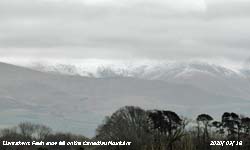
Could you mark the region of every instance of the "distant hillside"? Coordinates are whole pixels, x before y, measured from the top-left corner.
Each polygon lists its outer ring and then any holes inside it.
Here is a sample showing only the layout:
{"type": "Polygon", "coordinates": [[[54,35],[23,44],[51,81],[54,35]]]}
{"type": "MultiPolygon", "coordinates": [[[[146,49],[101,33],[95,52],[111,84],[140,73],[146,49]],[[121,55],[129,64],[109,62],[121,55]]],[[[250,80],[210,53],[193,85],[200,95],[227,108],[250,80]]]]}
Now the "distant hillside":
{"type": "Polygon", "coordinates": [[[165,61],[161,62],[149,61],[135,61],[131,62],[113,61],[106,61],[102,62],[102,60],[83,60],[83,61],[67,63],[59,62],[43,63],[45,62],[30,63],[26,66],[32,69],[44,72],[48,72],[56,74],[77,75],[79,76],[101,78],[124,77],[131,77],[140,79],[151,80],[158,80],[170,82],[183,84],[187,84],[205,90],[209,92],[216,93],[222,95],[228,95],[242,98],[246,98],[250,99],[250,67],[247,65],[238,68],[232,67],[234,65],[224,65],[220,64],[210,63],[199,61],[175,62],[169,62],[165,61]]]}
{"type": "MultiPolygon", "coordinates": [[[[22,121],[31,121],[46,124],[58,130],[70,131],[76,133],[80,133],[87,136],[92,136],[98,124],[100,124],[106,115],[110,114],[120,107],[127,105],[134,105],[149,109],[159,108],[177,111],[177,112],[186,116],[191,116],[200,112],[205,112],[219,116],[225,111],[233,111],[245,114],[250,114],[250,101],[248,96],[235,96],[231,93],[226,91],[222,93],[204,89],[196,85],[199,80],[203,80],[205,84],[209,84],[210,81],[201,74],[201,78],[195,77],[197,82],[195,85],[187,83],[174,82],[166,80],[152,80],[140,79],[133,77],[122,77],[118,76],[114,77],[96,78],[47,73],[32,70],[7,64],[0,63],[0,126],[6,126],[18,123],[22,121]]],[[[222,88],[230,88],[225,84],[221,84],[222,88]]]]}

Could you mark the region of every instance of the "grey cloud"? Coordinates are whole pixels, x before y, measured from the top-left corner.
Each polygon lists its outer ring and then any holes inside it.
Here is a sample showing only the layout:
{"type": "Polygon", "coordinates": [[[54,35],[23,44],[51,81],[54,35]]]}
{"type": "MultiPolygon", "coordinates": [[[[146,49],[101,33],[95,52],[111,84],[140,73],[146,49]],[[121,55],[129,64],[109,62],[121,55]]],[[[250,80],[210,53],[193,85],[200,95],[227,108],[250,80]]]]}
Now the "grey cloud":
{"type": "Polygon", "coordinates": [[[223,3],[218,3],[208,4],[207,7],[206,16],[210,18],[223,18],[228,19],[226,18],[241,17],[249,17],[250,15],[250,2],[248,1],[226,1],[223,3]]]}
{"type": "Polygon", "coordinates": [[[250,35],[248,28],[250,26],[249,11],[250,2],[238,2],[208,3],[205,10],[201,9],[188,9],[184,11],[176,10],[163,6],[150,4],[140,5],[134,5],[130,7],[116,7],[106,4],[105,6],[97,5],[87,5],[79,2],[71,3],[66,1],[56,2],[37,0],[0,0],[0,54],[8,55],[12,55],[16,53],[27,55],[82,57],[116,57],[122,55],[130,57],[176,58],[209,57],[227,57],[233,59],[243,59],[250,55],[249,49],[250,47],[249,41],[250,35]]]}

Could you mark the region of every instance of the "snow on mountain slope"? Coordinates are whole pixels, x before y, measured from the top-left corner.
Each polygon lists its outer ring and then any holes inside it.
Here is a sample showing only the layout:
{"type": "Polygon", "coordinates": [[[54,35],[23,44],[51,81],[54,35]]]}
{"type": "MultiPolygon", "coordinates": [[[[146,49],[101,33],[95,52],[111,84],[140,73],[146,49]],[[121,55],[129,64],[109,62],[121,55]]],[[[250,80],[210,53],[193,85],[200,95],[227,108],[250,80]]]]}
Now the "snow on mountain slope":
{"type": "MultiPolygon", "coordinates": [[[[198,71],[206,73],[210,73],[218,75],[229,76],[236,76],[234,75],[242,76],[246,75],[240,70],[248,68],[250,70],[250,65],[242,69],[242,64],[237,63],[224,60],[220,61],[202,60],[178,61],[156,60],[141,59],[137,60],[120,60],[98,59],[43,59],[39,60],[27,58],[26,59],[8,58],[0,58],[0,61],[15,65],[22,66],[30,68],[41,71],[48,72],[60,73],[64,74],[75,75],[87,76],[100,78],[105,77],[116,76],[131,77],[135,77],[139,78],[146,77],[150,79],[156,79],[161,78],[168,73],[172,76],[174,76],[185,71],[190,73],[193,71],[198,71]]],[[[185,73],[182,74],[185,75],[185,73]]]]}
{"type": "Polygon", "coordinates": [[[133,62],[129,61],[128,62],[118,61],[109,61],[89,60],[76,63],[49,62],[45,63],[39,62],[32,63],[26,66],[40,71],[53,72],[65,74],[87,76],[93,76],[99,78],[117,76],[128,77],[132,77],[152,79],[161,79],[165,77],[185,76],[189,76],[194,72],[201,72],[217,76],[217,75],[226,77],[239,76],[243,77],[244,75],[238,70],[231,68],[227,68],[219,65],[211,64],[204,62],[177,62],[169,61],[171,62],[159,61],[160,62],[154,61],[137,61],[133,62]]]}
{"type": "Polygon", "coordinates": [[[76,133],[81,133],[87,136],[93,136],[96,128],[102,121],[106,115],[110,114],[120,107],[127,105],[134,105],[149,109],[153,109],[158,108],[176,111],[182,115],[189,116],[197,115],[199,113],[209,113],[216,116],[220,115],[225,111],[233,111],[244,114],[250,114],[249,108],[250,104],[249,99],[230,95],[223,95],[216,93],[210,92],[194,86],[186,84],[164,82],[157,80],[147,80],[128,77],[91,78],[90,77],[74,76],[46,73],[6,64],[0,62],[0,123],[3,125],[15,124],[25,120],[35,122],[46,124],[58,130],[69,131],[76,133]]]}
{"type": "Polygon", "coordinates": [[[170,82],[179,83],[189,84],[207,91],[223,95],[229,95],[244,98],[250,98],[250,72],[248,67],[243,68],[239,67],[235,67],[232,65],[226,65],[222,63],[210,63],[203,61],[188,61],[184,62],[166,61],[139,60],[135,61],[123,61],[101,60],[97,60],[93,59],[91,60],[81,60],[70,62],[56,61],[38,62],[30,62],[24,66],[31,68],[38,71],[47,72],[59,74],[74,75],[88,77],[102,78],[119,77],[131,77],[140,79],[153,80],[158,80],[170,82]]]}

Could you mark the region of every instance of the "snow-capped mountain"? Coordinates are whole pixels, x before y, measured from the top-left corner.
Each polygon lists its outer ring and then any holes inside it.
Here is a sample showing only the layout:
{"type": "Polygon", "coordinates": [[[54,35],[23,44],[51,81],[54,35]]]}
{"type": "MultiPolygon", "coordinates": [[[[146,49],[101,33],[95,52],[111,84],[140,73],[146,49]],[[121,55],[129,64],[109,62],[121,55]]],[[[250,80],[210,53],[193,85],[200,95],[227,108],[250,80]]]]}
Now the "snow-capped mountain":
{"type": "Polygon", "coordinates": [[[72,62],[66,62],[54,61],[41,62],[37,61],[26,64],[14,64],[27,67],[36,70],[46,72],[50,72],[71,75],[78,75],[88,77],[104,78],[111,77],[130,77],[143,78],[153,80],[165,80],[169,78],[187,78],[192,75],[198,73],[208,74],[213,76],[230,77],[246,77],[246,73],[242,71],[242,68],[227,67],[220,64],[210,63],[199,61],[173,62],[175,61],[132,61],[122,61],[100,60],[82,60],[84,61],[72,62]]]}
{"type": "Polygon", "coordinates": [[[176,83],[187,84],[200,88],[209,92],[225,95],[229,95],[237,97],[245,98],[246,97],[250,99],[250,64],[248,60],[243,64],[239,64],[231,63],[224,61],[219,62],[213,61],[213,62],[197,60],[189,61],[176,61],[132,60],[128,61],[116,60],[85,59],[86,60],[75,60],[71,61],[59,60],[54,60],[38,61],[36,60],[19,63],[14,63],[34,70],[56,74],[61,74],[77,76],[100,78],[129,77],[148,80],[159,80],[165,82],[172,82],[176,83]]]}
{"type": "MultiPolygon", "coordinates": [[[[54,74],[45,72],[36,71],[22,67],[1,63],[0,64],[1,77],[0,80],[0,115],[2,125],[13,125],[23,121],[31,121],[46,124],[57,130],[68,131],[76,133],[82,133],[87,136],[93,136],[95,130],[105,117],[121,107],[128,105],[138,106],[149,109],[164,109],[176,111],[180,114],[186,116],[192,116],[201,113],[208,113],[216,117],[227,111],[233,111],[237,113],[250,115],[249,109],[250,103],[247,90],[242,83],[237,81],[236,85],[228,87],[228,83],[218,77],[207,75],[207,72],[196,73],[196,76],[183,79],[178,76],[171,81],[180,83],[174,83],[163,80],[148,80],[129,77],[120,77],[98,78],[69,75],[54,74]],[[221,93],[209,87],[206,91],[205,88],[210,86],[215,88],[215,83],[220,85],[222,91],[221,93]],[[183,81],[191,81],[186,83],[183,81]]],[[[177,68],[174,72],[180,72],[177,68]]]]}

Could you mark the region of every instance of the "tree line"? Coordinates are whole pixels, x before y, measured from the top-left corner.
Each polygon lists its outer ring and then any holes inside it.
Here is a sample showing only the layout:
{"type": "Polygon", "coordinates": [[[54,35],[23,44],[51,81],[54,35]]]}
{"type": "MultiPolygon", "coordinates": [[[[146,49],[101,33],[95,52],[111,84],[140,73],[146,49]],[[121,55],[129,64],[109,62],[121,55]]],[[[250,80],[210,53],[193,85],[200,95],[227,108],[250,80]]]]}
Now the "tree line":
{"type": "Polygon", "coordinates": [[[58,141],[108,141],[128,141],[133,143],[129,146],[79,146],[48,146],[42,147],[20,146],[6,146],[0,145],[1,150],[27,150],[31,149],[48,150],[115,150],[250,150],[250,118],[233,112],[227,112],[223,113],[220,120],[216,120],[208,114],[201,114],[193,119],[188,119],[183,117],[172,111],[164,110],[145,110],[141,108],[132,106],[127,106],[119,109],[110,116],[105,118],[104,122],[97,128],[95,137],[89,139],[83,136],[70,134],[71,133],[54,133],[50,128],[43,125],[39,125],[30,123],[21,123],[17,126],[12,128],[2,129],[0,136],[0,140],[22,141],[27,140],[58,141]],[[222,141],[226,141],[223,144],[222,141]]]}

